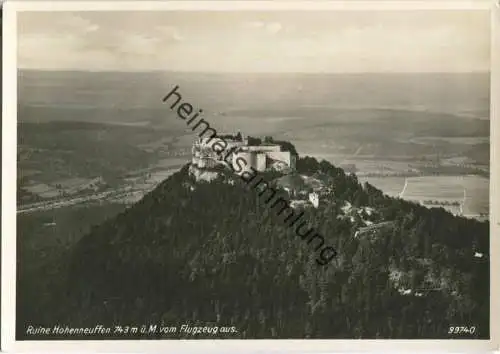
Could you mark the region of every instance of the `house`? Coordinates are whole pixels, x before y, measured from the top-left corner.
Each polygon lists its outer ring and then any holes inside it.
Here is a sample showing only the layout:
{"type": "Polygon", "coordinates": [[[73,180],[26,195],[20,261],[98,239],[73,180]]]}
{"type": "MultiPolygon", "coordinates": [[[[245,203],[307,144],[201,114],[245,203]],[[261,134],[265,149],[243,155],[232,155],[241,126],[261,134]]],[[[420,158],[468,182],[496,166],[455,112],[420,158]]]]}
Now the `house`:
{"type": "Polygon", "coordinates": [[[319,204],[319,198],[318,194],[313,192],[309,194],[309,199],[312,205],[316,208],[318,208],[319,204]]]}

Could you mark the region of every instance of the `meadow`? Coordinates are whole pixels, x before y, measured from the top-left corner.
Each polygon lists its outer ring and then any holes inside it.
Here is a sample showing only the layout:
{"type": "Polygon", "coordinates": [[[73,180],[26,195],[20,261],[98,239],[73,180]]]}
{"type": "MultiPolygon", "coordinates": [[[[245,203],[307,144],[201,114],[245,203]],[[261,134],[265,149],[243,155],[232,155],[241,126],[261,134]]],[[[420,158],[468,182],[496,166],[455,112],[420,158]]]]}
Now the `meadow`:
{"type": "Polygon", "coordinates": [[[422,200],[428,198],[440,200],[455,200],[459,201],[463,199],[464,193],[463,176],[433,176],[431,177],[425,176],[423,177],[418,177],[408,178],[408,185],[404,192],[403,197],[412,200],[422,200]]]}
{"type": "Polygon", "coordinates": [[[392,197],[398,197],[403,189],[405,182],[405,177],[360,177],[359,180],[361,183],[367,182],[371,184],[377,188],[381,190],[386,194],[392,197]]]}
{"type": "Polygon", "coordinates": [[[489,179],[479,177],[475,176],[464,176],[463,181],[467,196],[463,211],[465,215],[472,214],[485,213],[489,213],[489,201],[490,183],[489,179]]]}
{"type": "MultiPolygon", "coordinates": [[[[489,179],[477,176],[422,176],[418,177],[360,177],[361,182],[368,182],[383,191],[387,194],[395,197],[400,196],[404,199],[421,203],[430,200],[443,203],[458,202],[463,205],[462,213],[466,216],[478,216],[481,214],[488,214],[489,210],[489,179]],[[408,181],[407,185],[402,196],[401,194],[406,180],[408,181]]],[[[434,207],[442,207],[453,213],[459,213],[461,209],[457,206],[439,204],[434,207]]]]}

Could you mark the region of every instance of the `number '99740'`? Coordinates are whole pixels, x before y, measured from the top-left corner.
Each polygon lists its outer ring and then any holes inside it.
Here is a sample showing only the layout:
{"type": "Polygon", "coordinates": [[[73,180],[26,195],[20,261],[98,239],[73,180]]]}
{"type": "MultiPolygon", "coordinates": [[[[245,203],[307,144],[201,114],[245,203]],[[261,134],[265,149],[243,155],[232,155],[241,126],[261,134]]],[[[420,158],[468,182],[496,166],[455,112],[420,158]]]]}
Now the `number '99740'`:
{"type": "Polygon", "coordinates": [[[474,334],[476,331],[476,327],[474,326],[469,326],[471,327],[465,326],[450,326],[448,332],[448,334],[474,334]]]}

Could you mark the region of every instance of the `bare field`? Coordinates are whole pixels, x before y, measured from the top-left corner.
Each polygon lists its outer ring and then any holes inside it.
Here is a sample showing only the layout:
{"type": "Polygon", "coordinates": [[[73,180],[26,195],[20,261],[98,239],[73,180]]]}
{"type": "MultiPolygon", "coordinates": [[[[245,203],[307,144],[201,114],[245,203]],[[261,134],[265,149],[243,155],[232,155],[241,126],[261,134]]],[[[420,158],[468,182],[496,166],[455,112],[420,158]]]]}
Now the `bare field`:
{"type": "Polygon", "coordinates": [[[397,197],[402,190],[404,186],[405,182],[405,177],[359,177],[359,181],[363,183],[367,182],[381,190],[386,194],[393,197],[397,197]]]}
{"type": "Polygon", "coordinates": [[[176,157],[170,158],[166,158],[159,160],[157,164],[155,165],[159,168],[166,168],[177,167],[182,166],[191,160],[191,156],[189,155],[185,157],[174,158],[176,157]]]}
{"type": "Polygon", "coordinates": [[[25,189],[31,193],[38,195],[43,198],[51,198],[56,197],[60,195],[60,192],[54,187],[50,185],[43,183],[31,183],[33,184],[28,184],[24,186],[25,189]]]}
{"type": "Polygon", "coordinates": [[[410,142],[420,144],[429,145],[441,143],[457,143],[461,144],[472,145],[484,143],[489,143],[489,137],[434,137],[428,136],[430,137],[418,137],[410,139],[410,142]]]}
{"type": "Polygon", "coordinates": [[[474,214],[481,213],[489,213],[489,179],[484,178],[476,176],[465,176],[463,180],[464,185],[466,190],[466,198],[463,211],[464,215],[474,214]]]}
{"type": "Polygon", "coordinates": [[[342,163],[354,164],[361,171],[359,175],[366,174],[395,174],[414,173],[418,171],[412,167],[410,163],[391,160],[378,160],[364,159],[360,158],[358,159],[345,159],[342,163]]]}
{"type": "Polygon", "coordinates": [[[423,199],[444,200],[462,200],[464,195],[463,178],[462,176],[426,176],[422,177],[414,177],[408,178],[408,185],[402,196],[406,199],[412,199],[419,200],[423,199]]]}

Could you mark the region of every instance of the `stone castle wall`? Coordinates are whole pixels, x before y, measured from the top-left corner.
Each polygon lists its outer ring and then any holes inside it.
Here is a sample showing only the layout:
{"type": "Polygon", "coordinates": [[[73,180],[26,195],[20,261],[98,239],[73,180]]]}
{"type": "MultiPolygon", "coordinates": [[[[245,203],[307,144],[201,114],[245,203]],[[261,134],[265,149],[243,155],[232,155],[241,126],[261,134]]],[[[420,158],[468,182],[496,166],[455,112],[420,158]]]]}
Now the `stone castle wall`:
{"type": "Polygon", "coordinates": [[[281,145],[270,145],[248,146],[247,140],[239,141],[224,140],[227,143],[225,151],[229,151],[234,148],[233,156],[227,159],[229,162],[224,161],[225,153],[223,153],[219,156],[213,149],[213,144],[221,139],[216,138],[212,139],[208,138],[202,138],[194,142],[192,149],[192,164],[198,168],[212,168],[219,164],[223,164],[229,167],[227,163],[233,163],[233,170],[239,170],[240,166],[235,162],[239,158],[245,159],[246,167],[240,174],[244,171],[252,172],[252,169],[260,172],[264,171],[278,161],[295,170],[295,157],[289,151],[281,151],[281,145]]]}

